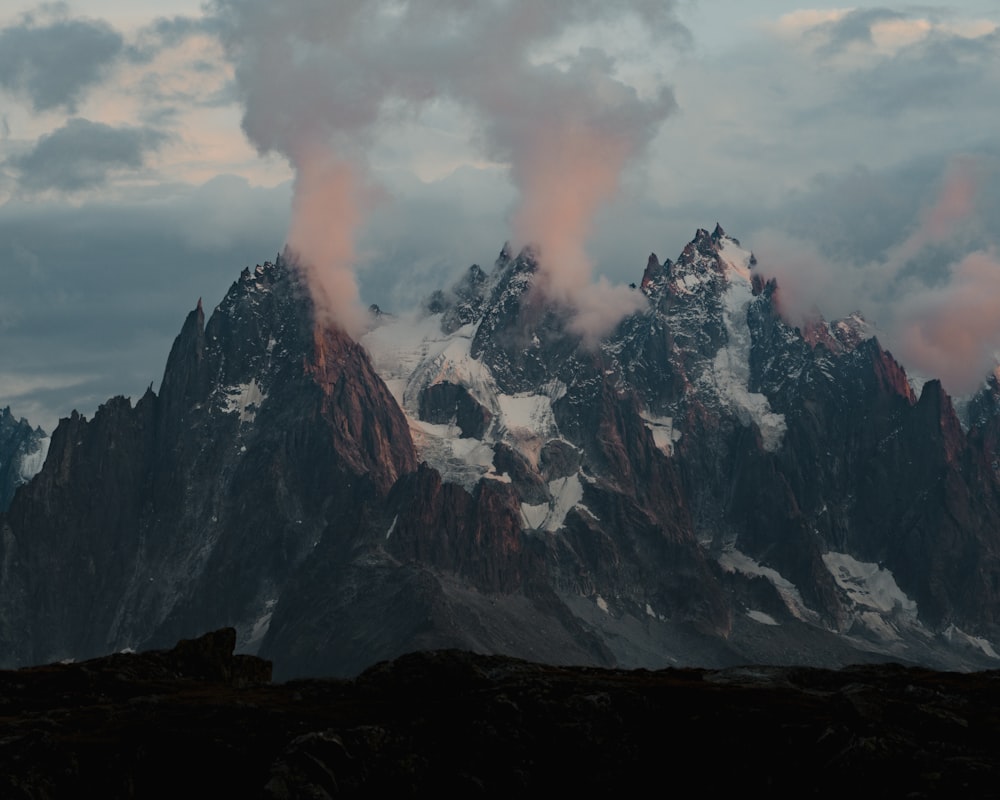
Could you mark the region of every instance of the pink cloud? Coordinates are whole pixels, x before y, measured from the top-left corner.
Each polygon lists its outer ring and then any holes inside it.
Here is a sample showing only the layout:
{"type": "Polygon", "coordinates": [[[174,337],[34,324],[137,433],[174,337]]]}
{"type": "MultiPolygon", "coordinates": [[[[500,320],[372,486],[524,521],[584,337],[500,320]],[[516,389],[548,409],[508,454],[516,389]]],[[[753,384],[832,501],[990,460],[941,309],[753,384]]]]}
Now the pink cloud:
{"type": "Polygon", "coordinates": [[[960,231],[962,224],[975,213],[976,199],[978,189],[973,162],[968,159],[954,159],[950,164],[934,203],[923,212],[917,230],[912,234],[890,254],[890,262],[894,274],[926,246],[950,239],[960,231]]]}
{"type": "Polygon", "coordinates": [[[902,360],[924,374],[939,377],[950,392],[960,396],[976,390],[996,361],[996,354],[1000,347],[1000,261],[995,250],[970,253],[953,267],[951,280],[947,286],[925,291],[906,300],[899,311],[898,318],[902,321],[893,337],[902,360]]]}
{"type": "Polygon", "coordinates": [[[243,128],[261,152],[277,151],[289,158],[297,173],[290,244],[310,270],[315,292],[335,319],[351,326],[357,316],[357,289],[349,273],[353,266],[355,237],[367,216],[367,158],[379,125],[393,114],[413,114],[433,98],[447,98],[474,115],[484,151],[507,164],[519,197],[511,219],[517,244],[536,246],[540,260],[539,290],[571,308],[590,301],[575,296],[591,282],[592,266],[584,249],[596,211],[616,192],[623,167],[640,156],[675,103],[664,85],[644,96],[617,76],[615,60],[593,29],[630,16],[644,24],[652,39],[679,29],[671,3],[630,0],[614,5],[588,0],[512,0],[502,3],[469,4],[446,0],[393,4],[356,0],[340,5],[301,0],[276,4],[262,0],[214,0],[229,31],[225,39],[245,105],[243,128]],[[591,44],[567,53],[555,48],[560,36],[589,29],[591,44]]]}
{"type": "Polygon", "coordinates": [[[353,337],[363,332],[366,318],[359,301],[359,292],[355,275],[355,235],[361,224],[366,210],[373,202],[374,193],[366,184],[360,171],[350,162],[339,160],[325,147],[315,145],[296,148],[293,159],[296,170],[293,200],[293,213],[287,245],[306,270],[311,292],[318,315],[328,321],[336,321],[353,337]]]}

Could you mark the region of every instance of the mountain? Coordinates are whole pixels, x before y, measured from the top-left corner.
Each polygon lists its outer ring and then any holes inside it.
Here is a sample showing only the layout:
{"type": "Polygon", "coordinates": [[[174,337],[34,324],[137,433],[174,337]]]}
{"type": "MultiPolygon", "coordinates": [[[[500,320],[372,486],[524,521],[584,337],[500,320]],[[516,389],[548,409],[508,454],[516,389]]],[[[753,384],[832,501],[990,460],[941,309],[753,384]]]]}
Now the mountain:
{"type": "Polygon", "coordinates": [[[50,439],[40,427],[33,428],[25,418],[15,418],[9,406],[0,410],[0,511],[6,510],[17,487],[25,483],[40,470],[45,459],[50,439]]]}
{"type": "Polygon", "coordinates": [[[453,287],[433,293],[417,316],[374,313],[370,331],[358,342],[316,319],[295,261],[286,257],[243,272],[207,321],[200,301],[173,344],[159,392],[107,401],[89,421],[77,414],[59,422],[41,473],[18,491],[0,523],[0,649],[4,666],[86,657],[124,648],[162,647],[206,629],[234,626],[240,651],[268,657],[288,675],[351,675],[380,660],[414,650],[454,647],[548,662],[650,667],[758,662],[826,665],[893,659],[949,668],[996,666],[1000,604],[1000,492],[995,453],[1000,424],[1000,389],[995,376],[971,402],[964,425],[937,380],[924,384],[918,398],[904,371],[858,317],[793,327],[782,318],[780,289],[749,251],[720,228],[700,231],[674,262],[651,256],[636,292],[643,306],[595,344],[566,307],[549,302],[535,288],[539,274],[536,253],[502,251],[491,273],[474,266],[453,287]]]}

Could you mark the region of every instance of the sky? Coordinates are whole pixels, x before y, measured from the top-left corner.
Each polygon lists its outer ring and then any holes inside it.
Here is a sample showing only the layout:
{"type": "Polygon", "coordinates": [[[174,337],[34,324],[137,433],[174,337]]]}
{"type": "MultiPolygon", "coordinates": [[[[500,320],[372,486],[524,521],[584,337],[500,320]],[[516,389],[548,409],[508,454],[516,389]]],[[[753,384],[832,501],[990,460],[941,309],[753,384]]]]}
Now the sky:
{"type": "Polygon", "coordinates": [[[699,227],[721,226],[755,252],[761,270],[779,279],[784,313],[793,321],[819,312],[832,319],[860,310],[908,372],[941,379],[955,396],[973,392],[996,363],[1000,345],[1000,9],[994,0],[935,4],[748,2],[733,0],[550,0],[544,4],[522,0],[338,0],[211,0],[108,0],[39,4],[12,0],[0,9],[0,405],[49,430],[75,408],[89,417],[106,398],[157,389],[173,338],[200,297],[212,309],[244,267],[270,260],[288,244],[308,267],[317,304],[331,319],[357,334],[368,303],[403,312],[475,262],[489,269],[505,242],[540,247],[545,292],[578,311],[581,331],[599,333],[635,306],[626,284],[639,280],[650,252],[674,259],[699,227]]]}

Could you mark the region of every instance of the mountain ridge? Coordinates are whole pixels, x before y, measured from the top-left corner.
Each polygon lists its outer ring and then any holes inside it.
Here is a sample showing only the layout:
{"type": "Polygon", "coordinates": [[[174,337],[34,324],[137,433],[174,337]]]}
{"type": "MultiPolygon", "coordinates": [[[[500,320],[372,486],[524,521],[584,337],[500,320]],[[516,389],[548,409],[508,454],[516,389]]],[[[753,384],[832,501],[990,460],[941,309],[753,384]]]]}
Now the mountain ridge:
{"type": "Polygon", "coordinates": [[[409,650],[454,646],[556,663],[723,666],[749,660],[823,665],[890,658],[962,669],[996,664],[1000,551],[994,530],[1000,504],[995,453],[1000,406],[996,382],[969,404],[977,421],[966,433],[940,383],[928,381],[917,399],[902,369],[858,318],[791,327],[756,257],[718,227],[700,230],[674,263],[650,257],[639,288],[649,303],[594,346],[571,327],[571,312],[532,291],[538,254],[503,249],[491,274],[473,266],[453,288],[433,293],[416,319],[380,314],[360,343],[315,320],[303,277],[287,255],[242,273],[206,323],[201,301],[187,317],[168,358],[159,393],[107,401],[89,421],[75,414],[59,423],[43,471],[17,493],[0,523],[0,633],[10,666],[169,643],[204,629],[233,625],[240,650],[272,658],[293,673],[348,675],[409,650]]]}

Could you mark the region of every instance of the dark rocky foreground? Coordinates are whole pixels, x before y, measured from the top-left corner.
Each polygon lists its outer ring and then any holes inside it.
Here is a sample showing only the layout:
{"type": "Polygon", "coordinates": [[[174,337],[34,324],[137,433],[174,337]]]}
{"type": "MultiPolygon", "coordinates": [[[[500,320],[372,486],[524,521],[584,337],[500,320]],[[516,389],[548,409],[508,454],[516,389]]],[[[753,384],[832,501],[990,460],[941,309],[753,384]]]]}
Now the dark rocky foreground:
{"type": "Polygon", "coordinates": [[[0,673],[0,798],[106,797],[312,797],[460,792],[464,795],[515,796],[527,790],[604,794],[762,789],[779,796],[862,796],[874,791],[894,796],[996,796],[1000,748],[1000,672],[957,674],[888,665],[831,670],[769,667],[704,670],[626,671],[545,666],[503,657],[448,651],[412,654],[373,667],[354,680],[310,680],[271,685],[269,662],[232,653],[236,632],[227,629],[160,651],[0,673]]]}

